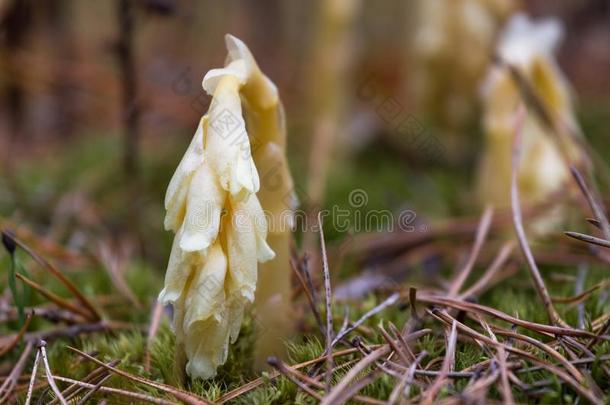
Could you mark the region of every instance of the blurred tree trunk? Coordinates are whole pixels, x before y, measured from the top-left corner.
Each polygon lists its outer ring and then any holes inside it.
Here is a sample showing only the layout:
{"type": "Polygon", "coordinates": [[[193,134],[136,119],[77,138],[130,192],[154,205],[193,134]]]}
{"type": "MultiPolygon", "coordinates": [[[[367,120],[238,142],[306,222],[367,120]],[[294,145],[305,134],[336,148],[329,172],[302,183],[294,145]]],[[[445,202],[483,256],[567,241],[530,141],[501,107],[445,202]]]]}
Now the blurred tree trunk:
{"type": "Polygon", "coordinates": [[[11,137],[14,141],[24,132],[25,104],[25,92],[23,86],[21,74],[21,68],[15,60],[14,56],[24,45],[30,26],[32,19],[32,3],[28,0],[13,0],[9,7],[8,6],[0,24],[2,37],[2,60],[5,64],[5,70],[7,79],[1,90],[3,98],[6,101],[9,118],[11,137]]]}
{"type": "MultiPolygon", "coordinates": [[[[308,212],[308,222],[315,225],[317,218],[317,212],[324,207],[327,178],[331,165],[343,160],[347,154],[346,148],[337,148],[341,141],[345,141],[345,117],[349,101],[348,87],[353,50],[354,23],[359,14],[361,0],[322,0],[319,5],[313,45],[311,52],[312,68],[308,78],[309,88],[309,111],[313,125],[311,129],[312,135],[309,159],[307,193],[304,203],[308,212]]],[[[306,252],[314,254],[317,250],[315,243],[316,235],[312,232],[306,232],[303,241],[303,247],[306,252]]],[[[312,265],[317,262],[312,259],[312,265]]]]}
{"type": "Polygon", "coordinates": [[[53,107],[53,132],[62,137],[67,137],[71,135],[74,129],[76,102],[73,91],[74,84],[71,79],[69,71],[70,63],[74,55],[74,46],[69,23],[71,19],[71,2],[66,0],[46,0],[38,6],[43,16],[47,44],[51,49],[53,60],[52,66],[53,70],[53,82],[51,87],[53,107]]]}
{"type": "Polygon", "coordinates": [[[137,97],[137,80],[135,68],[134,51],[134,37],[135,5],[133,1],[129,0],[117,0],[117,15],[119,26],[119,38],[117,50],[121,74],[122,98],[121,110],[124,135],[124,168],[127,175],[133,175],[137,172],[139,149],[138,151],[139,135],[139,120],[140,112],[137,97]]]}

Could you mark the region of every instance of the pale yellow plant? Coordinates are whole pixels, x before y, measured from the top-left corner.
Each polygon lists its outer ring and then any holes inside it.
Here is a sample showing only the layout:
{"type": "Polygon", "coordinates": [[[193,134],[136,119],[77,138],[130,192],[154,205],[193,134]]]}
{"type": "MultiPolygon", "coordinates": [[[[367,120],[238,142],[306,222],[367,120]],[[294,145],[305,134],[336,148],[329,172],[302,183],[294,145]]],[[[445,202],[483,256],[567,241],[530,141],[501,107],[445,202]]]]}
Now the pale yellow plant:
{"type": "Polygon", "coordinates": [[[443,141],[450,155],[460,156],[468,142],[463,134],[468,125],[472,123],[478,114],[477,92],[481,77],[490,65],[496,37],[509,13],[517,7],[518,0],[417,0],[414,4],[415,13],[409,7],[410,23],[410,50],[407,62],[409,69],[407,76],[409,89],[414,101],[417,115],[436,126],[443,135],[443,141]]]}
{"type": "MultiPolygon", "coordinates": [[[[227,35],[226,40],[229,55],[226,67],[209,71],[203,79],[203,89],[213,97],[209,111],[202,118],[192,141],[169,184],[165,200],[166,215],[165,227],[175,233],[164,286],[159,296],[160,303],[173,304],[178,363],[186,356],[186,372],[193,377],[211,378],[227,359],[229,343],[237,339],[246,307],[255,300],[262,306],[279,295],[282,307],[274,307],[274,318],[289,311],[290,273],[288,263],[292,206],[292,182],[285,159],[285,133],[282,110],[276,87],[263,75],[245,44],[235,37],[227,35]],[[276,218],[287,218],[287,224],[274,223],[268,239],[268,221],[276,218]],[[275,174],[273,185],[264,183],[269,174],[275,174]],[[242,105],[248,113],[246,122],[242,105]],[[264,262],[268,263],[264,269],[258,265],[264,262]],[[262,188],[259,173],[263,176],[262,188]]],[[[270,332],[265,315],[258,315],[262,331],[258,341],[273,340],[277,333],[270,332]]]]}
{"type": "MultiPolygon", "coordinates": [[[[522,94],[506,66],[510,65],[519,71],[527,81],[545,108],[555,120],[565,127],[575,129],[572,133],[579,133],[574,115],[568,83],[557,64],[553,54],[562,36],[562,26],[555,20],[546,20],[534,22],[524,15],[518,14],[509,21],[499,41],[497,53],[503,63],[490,68],[482,93],[482,100],[485,108],[483,123],[486,136],[485,148],[479,174],[479,191],[483,203],[498,206],[508,206],[510,199],[511,154],[516,112],[519,106],[526,104],[522,94]]],[[[522,201],[527,204],[541,203],[562,189],[569,177],[568,161],[574,163],[583,159],[582,150],[573,138],[559,136],[531,110],[526,115],[523,128],[522,155],[518,178],[522,201]],[[560,148],[561,144],[564,148],[564,154],[560,148]]],[[[541,232],[551,229],[561,216],[554,210],[554,220],[539,222],[537,228],[541,232]]]]}

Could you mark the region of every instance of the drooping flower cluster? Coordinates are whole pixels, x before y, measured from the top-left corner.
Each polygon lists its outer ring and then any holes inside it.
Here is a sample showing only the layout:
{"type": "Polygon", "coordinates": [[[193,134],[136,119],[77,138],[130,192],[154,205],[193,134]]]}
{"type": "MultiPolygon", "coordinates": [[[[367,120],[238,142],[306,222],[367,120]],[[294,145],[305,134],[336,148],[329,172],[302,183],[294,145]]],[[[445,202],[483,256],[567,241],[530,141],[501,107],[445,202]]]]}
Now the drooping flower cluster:
{"type": "MultiPolygon", "coordinates": [[[[506,66],[506,63],[519,71],[527,81],[549,114],[567,127],[577,128],[571,101],[568,84],[555,61],[554,52],[562,36],[562,28],[559,22],[552,19],[534,22],[521,13],[510,20],[499,41],[497,53],[504,64],[491,67],[483,89],[483,100],[485,111],[483,121],[486,137],[486,144],[480,171],[480,191],[483,202],[498,206],[507,205],[510,200],[511,154],[516,110],[520,104],[525,104],[525,99],[506,66]]],[[[573,162],[582,158],[582,153],[575,141],[557,142],[558,137],[532,110],[526,114],[523,129],[522,157],[518,175],[518,180],[522,198],[525,203],[541,202],[560,189],[569,177],[569,170],[560,149],[562,143],[565,147],[564,151],[573,162]]],[[[541,232],[551,223],[538,227],[541,232]]]]}
{"type": "MultiPolygon", "coordinates": [[[[260,161],[264,171],[275,163],[281,176],[281,193],[292,189],[292,182],[284,158],[285,139],[278,139],[278,132],[285,136],[277,89],[260,71],[245,44],[235,37],[227,35],[226,40],[229,53],[228,63],[224,68],[211,70],[203,79],[203,89],[213,97],[209,111],[202,118],[191,143],[168,186],[165,202],[166,213],[165,227],[175,233],[164,285],[158,299],[165,304],[172,304],[174,309],[174,327],[177,339],[178,350],[183,350],[188,360],[186,371],[190,376],[208,378],[215,375],[217,367],[226,361],[229,342],[233,343],[239,334],[245,307],[254,300],[257,288],[258,264],[274,258],[274,250],[267,244],[267,220],[257,194],[261,186],[255,160],[260,161]],[[270,108],[275,112],[272,123],[265,115],[270,108]],[[242,112],[242,104],[247,108],[248,126],[242,112]],[[253,158],[253,148],[257,156],[253,158]]],[[[279,208],[274,195],[260,190],[268,209],[272,216],[279,208]]]]}

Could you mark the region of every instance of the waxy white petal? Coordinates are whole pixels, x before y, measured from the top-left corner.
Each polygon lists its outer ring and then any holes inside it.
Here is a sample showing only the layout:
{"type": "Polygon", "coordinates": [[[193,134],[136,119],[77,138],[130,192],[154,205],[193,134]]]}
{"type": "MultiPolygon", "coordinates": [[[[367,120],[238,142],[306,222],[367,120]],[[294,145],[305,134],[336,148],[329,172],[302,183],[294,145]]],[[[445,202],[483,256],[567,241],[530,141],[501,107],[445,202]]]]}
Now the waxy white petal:
{"type": "Polygon", "coordinates": [[[219,231],[222,210],[226,197],[226,193],[220,187],[216,178],[205,161],[197,170],[193,176],[189,189],[186,207],[186,213],[183,227],[183,233],[180,239],[180,248],[186,252],[190,252],[203,250],[210,246],[216,239],[219,231]]]}

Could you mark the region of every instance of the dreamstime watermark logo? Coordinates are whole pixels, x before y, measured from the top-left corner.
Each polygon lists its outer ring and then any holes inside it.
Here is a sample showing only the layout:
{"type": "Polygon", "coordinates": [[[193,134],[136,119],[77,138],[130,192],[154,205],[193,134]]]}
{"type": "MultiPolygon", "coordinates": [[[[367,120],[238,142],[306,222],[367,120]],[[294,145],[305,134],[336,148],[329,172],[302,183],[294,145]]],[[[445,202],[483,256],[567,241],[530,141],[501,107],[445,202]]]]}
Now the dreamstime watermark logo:
{"type": "Polygon", "coordinates": [[[240,152],[240,156],[244,159],[251,159],[253,153],[262,146],[262,142],[254,135],[249,135],[246,129],[246,125],[242,116],[234,113],[229,109],[220,105],[214,98],[211,103],[208,113],[209,120],[207,125],[212,136],[217,136],[226,141],[229,147],[237,146],[240,152]]]}
{"type": "MultiPolygon", "coordinates": [[[[196,212],[192,215],[188,215],[186,226],[189,230],[202,231],[206,229],[218,229],[220,224],[229,223],[232,229],[237,232],[250,232],[254,229],[267,228],[269,232],[283,232],[296,230],[302,232],[319,232],[319,225],[317,216],[313,218],[309,213],[301,209],[285,209],[275,214],[263,209],[262,216],[252,212],[248,212],[245,204],[231,211],[222,208],[216,203],[209,201],[205,201],[192,208],[196,212]],[[229,222],[224,220],[230,214],[229,222]]],[[[328,208],[318,210],[320,218],[325,225],[340,233],[351,232],[415,232],[428,230],[419,228],[415,225],[417,216],[415,211],[407,209],[396,212],[385,209],[367,209],[369,198],[368,194],[363,189],[354,189],[349,194],[347,200],[347,207],[343,207],[336,204],[328,208]]],[[[247,198],[256,198],[252,196],[247,198]]]]}
{"type": "Polygon", "coordinates": [[[203,115],[207,113],[209,118],[208,125],[209,131],[213,134],[226,141],[229,147],[238,146],[240,156],[244,159],[251,159],[253,153],[262,146],[262,142],[254,135],[250,134],[246,131],[246,125],[244,119],[241,115],[235,113],[225,106],[220,104],[217,99],[209,96],[206,92],[201,89],[193,92],[193,79],[191,76],[191,68],[187,67],[181,71],[177,77],[171,83],[171,88],[174,94],[183,97],[188,97],[190,101],[189,105],[193,111],[199,115],[203,115]]]}

